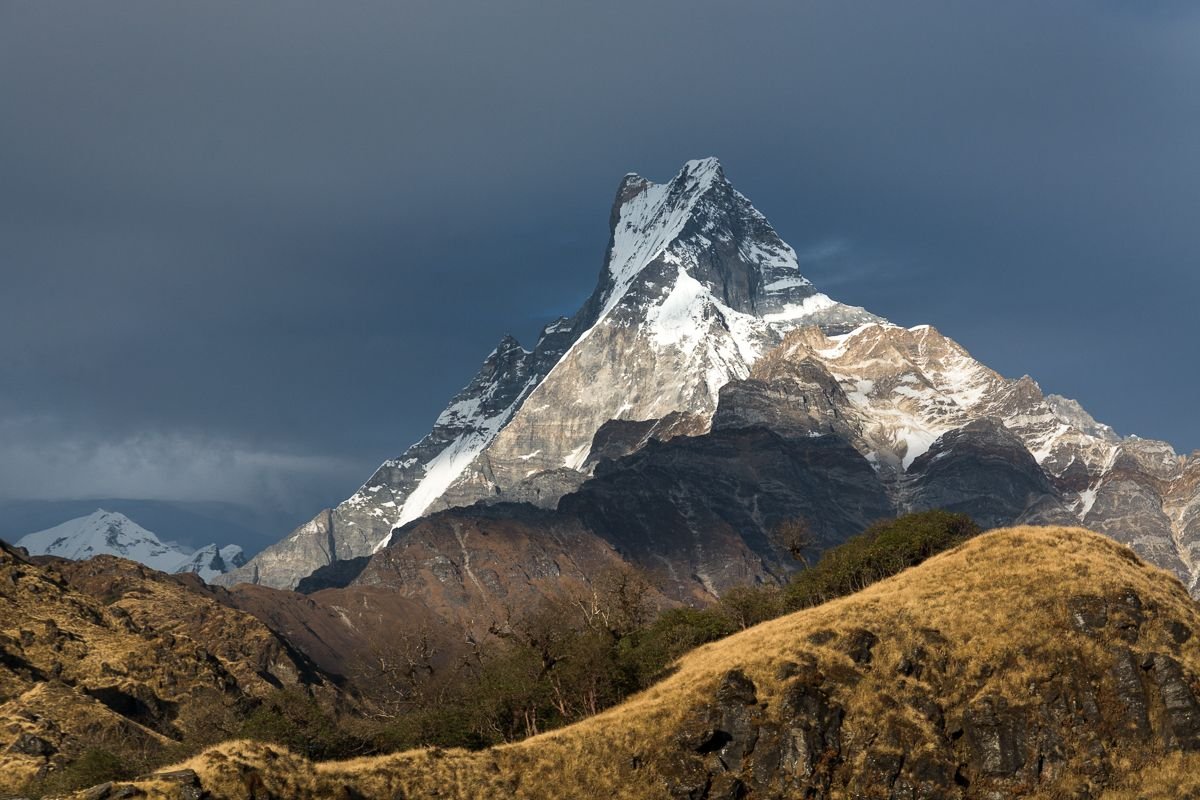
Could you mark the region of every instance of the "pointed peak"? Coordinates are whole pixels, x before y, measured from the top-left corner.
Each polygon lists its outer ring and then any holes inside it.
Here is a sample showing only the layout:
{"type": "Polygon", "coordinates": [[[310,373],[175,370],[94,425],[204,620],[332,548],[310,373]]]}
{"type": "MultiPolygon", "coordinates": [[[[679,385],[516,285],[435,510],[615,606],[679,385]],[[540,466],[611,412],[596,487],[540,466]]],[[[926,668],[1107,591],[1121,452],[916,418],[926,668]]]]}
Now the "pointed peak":
{"type": "MultiPolygon", "coordinates": [[[[663,184],[656,183],[637,173],[631,172],[623,176],[618,188],[614,210],[614,214],[625,204],[649,188],[668,186],[681,188],[694,187],[706,188],[714,183],[728,183],[721,162],[715,157],[688,160],[672,179],[663,184]]],[[[688,194],[694,194],[694,190],[688,194]]]]}
{"type": "Polygon", "coordinates": [[[493,355],[506,356],[518,352],[526,353],[527,352],[516,337],[511,334],[506,333],[501,339],[495,350],[493,351],[493,355]]]}
{"type": "Polygon", "coordinates": [[[685,163],[675,180],[686,178],[698,181],[725,180],[723,168],[719,160],[715,157],[690,160],[685,163]]]}

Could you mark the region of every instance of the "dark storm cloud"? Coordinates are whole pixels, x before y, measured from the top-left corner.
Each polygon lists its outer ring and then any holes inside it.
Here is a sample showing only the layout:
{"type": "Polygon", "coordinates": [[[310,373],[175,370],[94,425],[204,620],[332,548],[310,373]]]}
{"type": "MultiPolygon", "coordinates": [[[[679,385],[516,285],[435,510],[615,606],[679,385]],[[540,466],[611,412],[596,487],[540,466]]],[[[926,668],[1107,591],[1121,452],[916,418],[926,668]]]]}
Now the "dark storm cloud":
{"type": "Polygon", "coordinates": [[[837,296],[907,324],[930,321],[1006,374],[1032,373],[1047,390],[1070,394],[1119,430],[1168,439],[1184,450],[1200,446],[1194,347],[1200,201],[1200,17],[1181,4],[911,3],[65,3],[0,3],[0,432],[0,495],[142,492],[144,496],[231,497],[231,481],[253,496],[265,470],[307,513],[348,493],[376,464],[416,439],[505,331],[529,341],[549,315],[572,312],[593,286],[605,244],[608,205],[620,175],[632,170],[664,180],[687,158],[718,154],[733,180],[809,260],[811,276],[837,296]]]}

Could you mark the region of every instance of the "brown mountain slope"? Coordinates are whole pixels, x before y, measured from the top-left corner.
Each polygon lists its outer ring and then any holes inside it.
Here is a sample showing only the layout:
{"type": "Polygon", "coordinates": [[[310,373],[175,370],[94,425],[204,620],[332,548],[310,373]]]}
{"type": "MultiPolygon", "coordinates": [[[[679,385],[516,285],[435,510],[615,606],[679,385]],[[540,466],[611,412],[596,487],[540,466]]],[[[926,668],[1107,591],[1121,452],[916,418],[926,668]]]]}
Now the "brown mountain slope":
{"type": "Polygon", "coordinates": [[[103,749],[131,757],[183,743],[208,743],[229,735],[255,698],[264,697],[282,686],[303,686],[330,694],[335,690],[315,667],[253,616],[218,604],[195,591],[195,578],[164,575],[136,563],[104,555],[82,563],[50,558],[32,559],[0,542],[0,794],[16,790],[31,778],[58,770],[89,749],[103,749]]]}
{"type": "MultiPolygon", "coordinates": [[[[195,771],[193,793],[224,798],[430,797],[823,798],[1188,797],[1200,790],[1194,770],[1200,734],[1197,676],[1200,672],[1200,611],[1176,578],[1141,561],[1127,547],[1080,529],[1018,528],[990,533],[858,594],[758,626],[688,654],[673,675],[649,691],[584,723],[513,745],[475,753],[433,750],[315,765],[272,746],[234,741],[211,749],[182,765],[195,771]]],[[[133,788],[154,797],[178,797],[178,782],[149,778],[133,788]]]]}
{"type": "MultiPolygon", "coordinates": [[[[588,594],[614,573],[633,570],[612,545],[593,534],[575,519],[558,520],[553,512],[519,505],[506,517],[490,518],[487,509],[470,509],[448,514],[435,514],[412,523],[398,541],[369,558],[339,562],[340,568],[356,570],[352,584],[317,590],[308,595],[243,584],[227,590],[212,588],[214,598],[258,616],[326,669],[348,677],[368,696],[373,688],[363,669],[385,648],[406,636],[426,636],[434,646],[439,664],[452,663],[469,648],[468,643],[489,640],[489,631],[549,599],[588,594]]],[[[648,601],[661,609],[672,602],[653,591],[648,601]]],[[[309,581],[323,577],[320,570],[309,581]]]]}

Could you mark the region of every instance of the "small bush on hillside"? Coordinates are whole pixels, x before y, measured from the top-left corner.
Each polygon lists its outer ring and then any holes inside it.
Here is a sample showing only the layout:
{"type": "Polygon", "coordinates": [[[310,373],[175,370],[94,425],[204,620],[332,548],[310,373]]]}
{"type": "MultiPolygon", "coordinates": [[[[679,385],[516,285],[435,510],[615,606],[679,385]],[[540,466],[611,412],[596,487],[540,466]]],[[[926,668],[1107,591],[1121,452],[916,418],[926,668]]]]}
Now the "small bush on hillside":
{"type": "Polygon", "coordinates": [[[69,793],[103,783],[131,778],[137,773],[134,762],[106,749],[94,748],[85,751],[74,761],[62,768],[51,772],[44,779],[32,781],[24,791],[32,797],[54,796],[69,793]]]}
{"type": "Polygon", "coordinates": [[[733,587],[722,595],[715,608],[716,612],[726,617],[736,630],[742,630],[779,616],[784,613],[783,598],[779,587],[774,585],[749,586],[733,587]]]}
{"type": "Polygon", "coordinates": [[[816,605],[853,593],[978,535],[982,530],[966,515],[937,510],[910,514],[896,519],[877,522],[862,533],[825,552],[813,567],[796,573],[785,592],[785,605],[788,610],[796,610],[816,605]]]}
{"type": "Polygon", "coordinates": [[[699,609],[685,607],[667,610],[643,630],[625,638],[618,645],[619,658],[634,677],[634,691],[644,688],[665,676],[671,664],[685,653],[703,644],[723,638],[739,630],[726,615],[719,613],[713,608],[699,609]]]}
{"type": "Polygon", "coordinates": [[[315,761],[349,757],[371,751],[370,744],[344,728],[310,696],[298,689],[287,689],[277,692],[249,715],[243,723],[239,732],[239,737],[280,744],[315,761]]]}

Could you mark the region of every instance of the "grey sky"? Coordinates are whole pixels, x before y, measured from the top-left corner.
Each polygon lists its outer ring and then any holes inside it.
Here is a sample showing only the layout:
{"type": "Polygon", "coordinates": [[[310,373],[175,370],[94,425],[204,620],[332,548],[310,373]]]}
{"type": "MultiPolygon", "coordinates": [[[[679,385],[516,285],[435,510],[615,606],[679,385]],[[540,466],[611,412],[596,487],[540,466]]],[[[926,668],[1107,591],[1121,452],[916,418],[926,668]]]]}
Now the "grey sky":
{"type": "Polygon", "coordinates": [[[350,493],[375,465],[415,441],[505,331],[527,342],[546,319],[573,311],[593,287],[604,249],[609,202],[625,171],[665,180],[687,159],[711,155],[808,261],[807,275],[834,295],[904,324],[933,323],[1005,375],[1033,374],[1045,389],[1073,396],[1120,432],[1168,439],[1182,451],[1199,447],[1196,309],[1200,284],[1200,15],[1185,4],[1003,2],[756,3],[654,2],[69,3],[0,1],[0,498],[118,496],[276,504],[302,518],[350,493]]]}

